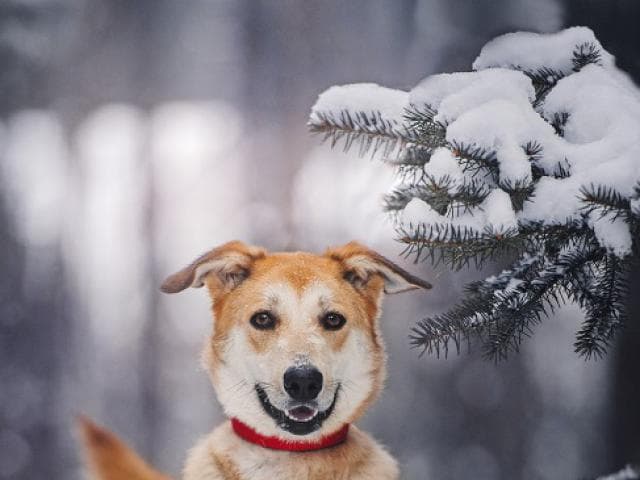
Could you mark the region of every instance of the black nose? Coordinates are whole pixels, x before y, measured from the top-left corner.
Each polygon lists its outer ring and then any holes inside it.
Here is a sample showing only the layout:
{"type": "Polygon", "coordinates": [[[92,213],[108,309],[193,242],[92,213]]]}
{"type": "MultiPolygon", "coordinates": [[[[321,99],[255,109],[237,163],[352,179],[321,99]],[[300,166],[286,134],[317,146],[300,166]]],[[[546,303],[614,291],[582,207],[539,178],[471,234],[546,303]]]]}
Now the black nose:
{"type": "Polygon", "coordinates": [[[323,384],[323,377],[322,373],[312,366],[301,366],[299,367],[291,367],[287,369],[284,375],[284,387],[287,393],[294,399],[300,401],[307,401],[315,399],[321,391],[323,384]]]}

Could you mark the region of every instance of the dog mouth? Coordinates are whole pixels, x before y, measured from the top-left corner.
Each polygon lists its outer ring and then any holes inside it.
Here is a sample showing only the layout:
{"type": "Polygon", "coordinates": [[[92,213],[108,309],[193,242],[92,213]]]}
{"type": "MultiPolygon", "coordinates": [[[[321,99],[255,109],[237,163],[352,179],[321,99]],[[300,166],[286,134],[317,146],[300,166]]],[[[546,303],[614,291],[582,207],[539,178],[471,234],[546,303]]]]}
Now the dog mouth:
{"type": "Polygon", "coordinates": [[[316,409],[308,406],[301,405],[290,409],[284,410],[287,417],[295,421],[299,421],[304,422],[310,421],[320,412],[316,409]]]}
{"type": "Polygon", "coordinates": [[[276,424],[282,429],[295,435],[306,435],[320,429],[323,423],[332,413],[335,406],[340,388],[340,384],[336,389],[331,405],[325,410],[321,411],[311,404],[296,405],[290,408],[282,410],[274,406],[270,401],[266,392],[260,385],[256,385],[255,389],[259,400],[266,413],[275,420],[276,424]]]}

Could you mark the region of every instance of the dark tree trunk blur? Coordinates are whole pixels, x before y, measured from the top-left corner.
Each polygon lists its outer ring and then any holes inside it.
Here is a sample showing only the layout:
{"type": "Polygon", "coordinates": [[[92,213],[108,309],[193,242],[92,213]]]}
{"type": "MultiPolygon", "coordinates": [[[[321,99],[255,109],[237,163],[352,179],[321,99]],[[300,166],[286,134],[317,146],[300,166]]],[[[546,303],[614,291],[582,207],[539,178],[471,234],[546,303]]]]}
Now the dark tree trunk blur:
{"type": "MultiPolygon", "coordinates": [[[[635,293],[640,292],[640,272],[636,265],[632,273],[629,304],[629,320],[627,328],[617,337],[614,365],[614,388],[611,394],[612,404],[611,413],[613,417],[611,423],[613,443],[611,446],[612,470],[628,463],[640,463],[640,374],[640,324],[640,297],[635,293]]],[[[636,0],[568,0],[566,25],[584,25],[592,28],[603,46],[616,57],[618,66],[631,75],[636,84],[640,84],[640,57],[637,52],[640,45],[640,30],[638,26],[640,19],[640,3],[636,0]]]]}

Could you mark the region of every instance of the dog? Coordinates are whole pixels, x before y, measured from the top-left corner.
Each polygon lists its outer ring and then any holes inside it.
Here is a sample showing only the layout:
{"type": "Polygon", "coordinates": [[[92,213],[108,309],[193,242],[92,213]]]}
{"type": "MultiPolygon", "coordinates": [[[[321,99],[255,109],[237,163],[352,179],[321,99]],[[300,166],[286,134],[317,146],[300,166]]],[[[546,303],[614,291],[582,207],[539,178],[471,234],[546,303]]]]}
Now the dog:
{"type": "MultiPolygon", "coordinates": [[[[393,480],[399,478],[399,469],[393,457],[370,436],[353,425],[380,394],[386,375],[386,354],[379,326],[383,295],[432,287],[429,283],[414,276],[376,252],[356,242],[329,249],[322,255],[301,252],[271,253],[261,248],[234,241],[215,248],[165,280],[160,289],[167,293],[178,293],[189,287],[206,287],[212,300],[213,332],[204,345],[203,362],[228,420],[198,442],[188,455],[183,472],[183,480],[287,480],[366,479],[393,480]]],[[[168,478],[149,466],[109,432],[85,419],[82,425],[94,477],[101,480],[164,480],[168,478]]]]}

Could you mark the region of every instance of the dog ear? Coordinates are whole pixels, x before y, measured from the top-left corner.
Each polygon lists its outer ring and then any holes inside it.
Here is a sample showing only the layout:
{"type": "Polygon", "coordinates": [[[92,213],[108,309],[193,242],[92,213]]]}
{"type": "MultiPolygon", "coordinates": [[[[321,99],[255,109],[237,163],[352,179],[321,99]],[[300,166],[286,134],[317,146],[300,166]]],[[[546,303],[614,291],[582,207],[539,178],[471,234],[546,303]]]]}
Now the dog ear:
{"type": "Polygon", "coordinates": [[[202,255],[185,268],[169,276],[162,284],[161,290],[166,293],[177,293],[189,287],[199,288],[205,284],[205,279],[212,279],[215,283],[209,288],[220,289],[233,289],[248,277],[253,263],[256,259],[264,257],[266,252],[262,248],[247,245],[238,241],[234,241],[222,245],[202,255]]]}
{"type": "Polygon", "coordinates": [[[425,289],[433,288],[431,284],[411,274],[380,254],[356,242],[351,242],[343,246],[327,250],[326,255],[342,263],[344,267],[343,277],[357,288],[362,288],[366,286],[371,276],[378,275],[384,280],[384,293],[392,294],[420,288],[425,289]]]}

